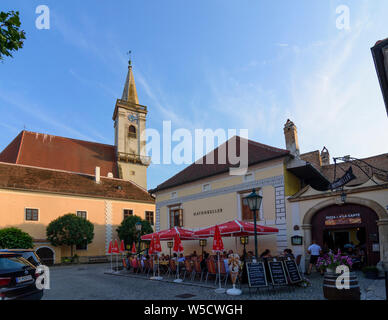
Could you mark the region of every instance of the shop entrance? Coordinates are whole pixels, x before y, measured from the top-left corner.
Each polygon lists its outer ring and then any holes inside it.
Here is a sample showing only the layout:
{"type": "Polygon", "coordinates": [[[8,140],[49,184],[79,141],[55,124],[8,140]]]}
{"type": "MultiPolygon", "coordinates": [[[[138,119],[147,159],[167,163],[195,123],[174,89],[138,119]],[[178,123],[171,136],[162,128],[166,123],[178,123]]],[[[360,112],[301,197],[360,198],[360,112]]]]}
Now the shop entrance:
{"type": "Polygon", "coordinates": [[[343,252],[350,250],[363,257],[363,265],[375,265],[380,259],[378,228],[377,224],[378,216],[372,209],[364,206],[352,204],[345,204],[343,205],[331,205],[317,212],[312,219],[312,236],[325,251],[332,250],[336,253],[339,248],[343,252]]]}
{"type": "Polygon", "coordinates": [[[339,229],[339,230],[327,228],[324,229],[323,243],[327,245],[327,248],[336,251],[339,249],[343,252],[350,246],[348,245],[353,245],[356,247],[360,247],[364,248],[366,244],[366,238],[365,227],[358,227],[360,228],[339,229]]]}

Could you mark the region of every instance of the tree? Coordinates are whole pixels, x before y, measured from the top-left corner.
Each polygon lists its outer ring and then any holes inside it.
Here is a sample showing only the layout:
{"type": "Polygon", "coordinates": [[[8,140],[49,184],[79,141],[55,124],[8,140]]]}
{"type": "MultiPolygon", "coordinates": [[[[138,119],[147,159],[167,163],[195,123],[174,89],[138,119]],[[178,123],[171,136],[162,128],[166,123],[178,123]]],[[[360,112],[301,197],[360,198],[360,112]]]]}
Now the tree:
{"type": "Polygon", "coordinates": [[[17,249],[26,249],[33,248],[33,242],[32,237],[27,233],[17,228],[11,227],[9,228],[5,228],[0,230],[0,248],[17,249]]]}
{"type": "Polygon", "coordinates": [[[140,218],[140,217],[132,215],[127,217],[123,220],[121,224],[116,230],[120,239],[120,240],[124,240],[125,245],[130,245],[134,242],[138,242],[138,233],[136,230],[135,224],[140,221],[142,225],[141,234],[142,235],[148,234],[153,232],[153,230],[149,222],[140,218]]]}
{"type": "Polygon", "coordinates": [[[94,235],[94,225],[89,221],[87,219],[76,216],[75,214],[69,213],[52,221],[47,227],[46,232],[47,238],[53,246],[61,246],[63,245],[70,246],[71,251],[71,255],[73,258],[73,247],[75,246],[84,244],[85,242],[88,244],[92,242],[94,235]]]}
{"type": "Polygon", "coordinates": [[[1,10],[0,15],[0,61],[4,59],[4,56],[8,56],[12,57],[12,51],[16,51],[23,47],[23,41],[25,38],[25,33],[23,30],[19,30],[21,23],[19,17],[19,12],[15,11],[3,12],[1,10]]]}

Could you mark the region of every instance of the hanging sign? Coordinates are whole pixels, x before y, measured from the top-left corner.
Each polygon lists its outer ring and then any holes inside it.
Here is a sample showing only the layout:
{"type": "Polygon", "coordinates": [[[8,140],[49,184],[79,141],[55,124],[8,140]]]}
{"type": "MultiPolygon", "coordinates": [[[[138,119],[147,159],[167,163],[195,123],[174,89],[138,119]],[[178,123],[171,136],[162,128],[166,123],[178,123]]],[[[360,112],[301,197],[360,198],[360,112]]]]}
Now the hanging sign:
{"type": "Polygon", "coordinates": [[[349,168],[342,177],[334,181],[333,183],[329,184],[329,187],[332,191],[341,187],[345,185],[356,178],[352,171],[352,167],[349,167],[349,168]]]}

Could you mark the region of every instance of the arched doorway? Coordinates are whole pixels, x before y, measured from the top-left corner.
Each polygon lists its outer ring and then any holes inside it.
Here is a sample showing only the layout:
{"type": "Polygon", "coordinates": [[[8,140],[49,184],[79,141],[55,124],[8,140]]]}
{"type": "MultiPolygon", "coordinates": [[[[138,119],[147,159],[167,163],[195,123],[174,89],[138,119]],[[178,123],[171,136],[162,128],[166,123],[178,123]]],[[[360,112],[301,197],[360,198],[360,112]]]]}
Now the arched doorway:
{"type": "Polygon", "coordinates": [[[54,264],[55,260],[55,254],[53,250],[51,248],[47,247],[41,247],[36,250],[36,253],[40,259],[43,265],[45,265],[50,266],[54,264]]]}
{"type": "Polygon", "coordinates": [[[376,213],[370,208],[362,205],[352,203],[340,205],[330,205],[316,212],[311,221],[312,229],[312,238],[316,240],[318,244],[329,249],[335,250],[340,249],[344,252],[346,247],[350,244],[363,249],[366,255],[366,264],[370,265],[374,265],[378,263],[380,259],[379,236],[379,232],[377,223],[378,217],[376,213]]]}

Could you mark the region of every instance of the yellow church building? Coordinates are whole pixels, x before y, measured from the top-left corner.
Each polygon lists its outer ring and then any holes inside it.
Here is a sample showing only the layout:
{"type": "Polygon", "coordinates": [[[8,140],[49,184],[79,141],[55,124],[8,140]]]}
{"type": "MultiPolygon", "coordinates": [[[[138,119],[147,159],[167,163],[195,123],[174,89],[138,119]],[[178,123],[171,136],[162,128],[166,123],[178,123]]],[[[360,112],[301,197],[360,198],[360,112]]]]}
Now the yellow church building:
{"type": "Polygon", "coordinates": [[[148,220],[153,226],[155,208],[154,199],[147,191],[147,168],[150,162],[143,152],[145,144],[141,134],[146,125],[147,107],[139,104],[132,68],[130,63],[122,97],[117,100],[113,114],[115,137],[115,145],[108,145],[23,130],[0,154],[0,228],[17,227],[33,236],[35,250],[46,264],[61,262],[61,258],[70,256],[70,249],[66,247],[54,247],[46,240],[46,227],[53,220],[68,213],[73,213],[88,220],[94,224],[94,238],[92,243],[84,247],[77,247],[75,253],[84,261],[106,256],[110,240],[117,238],[116,228],[127,215],[135,215],[148,220]]]}

